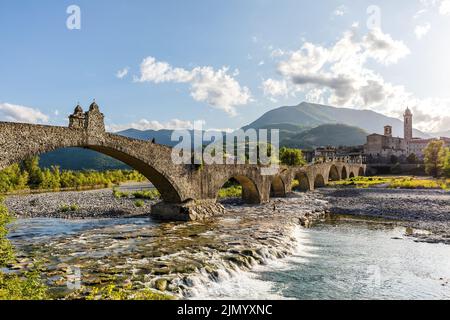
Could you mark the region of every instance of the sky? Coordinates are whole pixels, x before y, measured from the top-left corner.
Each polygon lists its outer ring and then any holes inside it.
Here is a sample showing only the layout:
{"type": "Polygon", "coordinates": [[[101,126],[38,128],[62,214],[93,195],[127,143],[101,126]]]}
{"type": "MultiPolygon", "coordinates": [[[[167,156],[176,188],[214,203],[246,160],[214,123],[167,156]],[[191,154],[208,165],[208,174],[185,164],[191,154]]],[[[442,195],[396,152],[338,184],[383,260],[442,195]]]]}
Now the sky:
{"type": "Polygon", "coordinates": [[[108,130],[117,131],[132,127],[137,129],[190,128],[194,121],[203,121],[204,128],[230,130],[246,125],[271,109],[304,101],[358,109],[370,109],[400,119],[407,105],[413,110],[415,128],[430,132],[450,130],[450,0],[346,1],[259,0],[125,1],[1,0],[0,5],[0,121],[11,121],[63,125],[78,102],[87,110],[94,98],[104,114],[108,130]]]}

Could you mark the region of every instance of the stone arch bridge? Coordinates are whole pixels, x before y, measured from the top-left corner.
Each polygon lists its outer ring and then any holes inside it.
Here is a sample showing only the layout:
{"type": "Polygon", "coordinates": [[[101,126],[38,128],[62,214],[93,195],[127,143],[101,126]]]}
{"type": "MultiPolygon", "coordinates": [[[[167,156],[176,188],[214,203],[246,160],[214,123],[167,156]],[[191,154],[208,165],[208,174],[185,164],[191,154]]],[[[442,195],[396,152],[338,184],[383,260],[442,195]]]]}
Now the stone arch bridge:
{"type": "Polygon", "coordinates": [[[297,179],[301,190],[308,191],[324,186],[330,181],[344,179],[350,177],[364,175],[366,167],[361,163],[332,160],[324,163],[295,167],[281,166],[267,174],[267,168],[257,165],[209,165],[199,166],[173,163],[171,159],[172,148],[147,141],[129,138],[106,132],[102,115],[94,101],[88,112],[83,113],[81,107],[77,107],[74,114],[70,116],[69,127],[50,126],[7,122],[0,122],[0,170],[14,163],[19,162],[28,157],[67,147],[78,147],[90,149],[118,159],[141,173],[151,181],[161,194],[163,201],[152,208],[152,215],[159,218],[171,220],[194,220],[210,216],[224,208],[216,204],[219,189],[231,178],[235,179],[243,186],[243,200],[249,203],[257,204],[269,201],[270,197],[283,197],[292,191],[292,182],[297,179]]]}

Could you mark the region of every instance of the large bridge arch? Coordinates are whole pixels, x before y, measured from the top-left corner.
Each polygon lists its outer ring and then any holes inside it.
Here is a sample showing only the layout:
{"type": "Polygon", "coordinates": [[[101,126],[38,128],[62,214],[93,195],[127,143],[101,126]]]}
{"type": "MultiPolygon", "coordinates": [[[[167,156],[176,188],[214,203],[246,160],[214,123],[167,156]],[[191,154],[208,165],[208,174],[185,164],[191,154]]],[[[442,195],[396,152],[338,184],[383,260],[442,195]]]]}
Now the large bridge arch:
{"type": "Polygon", "coordinates": [[[163,201],[177,203],[182,201],[190,195],[182,191],[173,177],[166,173],[175,173],[181,169],[171,171],[171,161],[160,161],[161,155],[170,158],[170,148],[150,143],[146,141],[131,139],[107,133],[91,136],[86,130],[51,126],[10,123],[2,122],[0,126],[0,169],[4,169],[13,163],[17,163],[27,158],[63,148],[74,147],[90,149],[112,157],[128,165],[142,174],[153,183],[160,193],[163,201]]]}

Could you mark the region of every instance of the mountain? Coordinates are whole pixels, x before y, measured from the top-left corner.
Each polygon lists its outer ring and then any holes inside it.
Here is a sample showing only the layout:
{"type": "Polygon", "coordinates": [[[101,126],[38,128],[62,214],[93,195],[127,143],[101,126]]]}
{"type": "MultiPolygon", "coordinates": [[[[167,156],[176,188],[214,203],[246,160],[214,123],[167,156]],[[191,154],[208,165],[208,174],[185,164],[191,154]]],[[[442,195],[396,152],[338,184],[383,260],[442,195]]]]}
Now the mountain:
{"type": "Polygon", "coordinates": [[[310,149],[321,146],[355,146],[364,144],[366,142],[367,132],[357,127],[340,124],[325,124],[293,135],[290,137],[280,141],[280,145],[293,148],[310,149]]]}
{"type": "MultiPolygon", "coordinates": [[[[266,113],[258,119],[245,127],[257,129],[268,125],[287,124],[303,127],[315,127],[324,124],[345,124],[351,126],[358,127],[369,133],[376,133],[383,134],[385,124],[393,126],[393,135],[403,137],[403,122],[399,119],[388,117],[376,112],[369,110],[360,110],[345,108],[339,108],[323,105],[304,102],[296,106],[286,106],[272,110],[266,113]]],[[[417,137],[429,138],[429,135],[418,130],[414,130],[414,135],[417,137]]]]}
{"type": "Polygon", "coordinates": [[[445,137],[450,137],[450,130],[446,130],[448,131],[436,132],[431,134],[432,136],[436,138],[445,137]]]}
{"type": "Polygon", "coordinates": [[[64,148],[40,155],[40,166],[44,168],[48,168],[54,165],[58,165],[61,169],[68,170],[96,170],[100,171],[104,170],[125,169],[129,169],[129,167],[123,163],[115,159],[100,153],[88,149],[74,148],[64,148]]]}
{"type": "Polygon", "coordinates": [[[158,131],[152,130],[146,130],[144,131],[136,129],[129,129],[122,131],[116,133],[126,137],[137,139],[150,141],[154,138],[156,143],[170,146],[174,146],[179,142],[175,141],[171,141],[172,130],[163,129],[158,131]]]}

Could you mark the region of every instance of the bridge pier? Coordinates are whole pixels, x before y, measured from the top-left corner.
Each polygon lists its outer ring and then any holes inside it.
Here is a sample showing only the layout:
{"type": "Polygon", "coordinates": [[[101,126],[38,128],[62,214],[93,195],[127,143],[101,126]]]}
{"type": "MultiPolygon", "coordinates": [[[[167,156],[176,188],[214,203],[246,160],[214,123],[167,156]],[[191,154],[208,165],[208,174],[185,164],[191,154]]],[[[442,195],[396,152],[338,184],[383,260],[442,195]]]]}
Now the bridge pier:
{"type": "Polygon", "coordinates": [[[152,206],[151,211],[151,216],[156,219],[166,221],[193,221],[206,219],[217,215],[221,215],[225,213],[225,208],[214,200],[207,199],[209,200],[190,200],[183,203],[176,203],[160,202],[152,206]]]}

